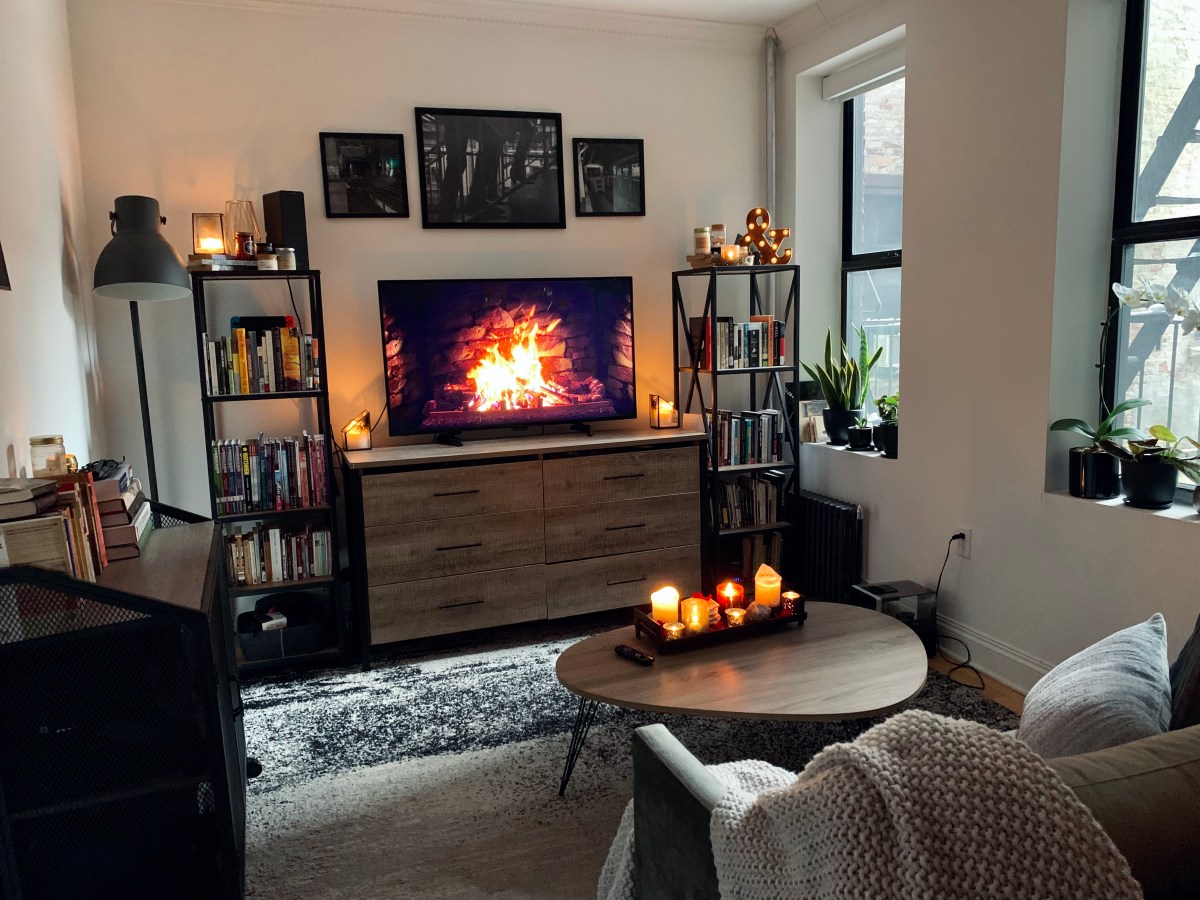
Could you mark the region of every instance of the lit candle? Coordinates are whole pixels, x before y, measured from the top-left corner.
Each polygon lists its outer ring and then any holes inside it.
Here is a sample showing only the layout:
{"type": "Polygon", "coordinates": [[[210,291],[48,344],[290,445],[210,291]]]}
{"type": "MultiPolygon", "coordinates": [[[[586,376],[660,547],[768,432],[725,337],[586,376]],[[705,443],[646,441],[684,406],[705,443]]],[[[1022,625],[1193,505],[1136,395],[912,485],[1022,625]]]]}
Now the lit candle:
{"type": "Polygon", "coordinates": [[[676,621],[667,623],[663,626],[666,640],[676,640],[682,637],[685,627],[681,622],[676,621]]]}
{"type": "Polygon", "coordinates": [[[726,244],[721,247],[721,260],[723,264],[730,265],[739,263],[739,245],[735,244],[726,244]]]}
{"type": "Polygon", "coordinates": [[[679,593],[673,586],[666,586],[651,594],[652,618],[661,623],[670,623],[679,621],[679,593]]]}
{"type": "Polygon", "coordinates": [[[718,603],[722,608],[733,607],[742,607],[744,604],[744,589],[741,584],[733,581],[726,581],[718,586],[716,597],[718,603]]]}
{"type": "Polygon", "coordinates": [[[223,253],[224,249],[223,239],[214,237],[201,237],[199,240],[199,249],[201,253],[209,253],[216,254],[223,253]]]}
{"type": "Polygon", "coordinates": [[[682,620],[689,634],[697,634],[707,631],[709,622],[708,601],[704,598],[689,598],[682,601],[681,607],[682,620]]]}
{"type": "Polygon", "coordinates": [[[724,610],[729,627],[738,627],[743,625],[746,613],[745,609],[739,608],[731,607],[724,610]]]}
{"type": "Polygon", "coordinates": [[[797,601],[800,599],[800,594],[794,591],[786,591],[782,595],[783,614],[790,615],[794,612],[797,601]]]}
{"type": "Polygon", "coordinates": [[[345,430],[345,446],[346,450],[365,450],[371,448],[371,434],[369,428],[365,427],[361,422],[354,423],[345,430]]]}
{"type": "Polygon", "coordinates": [[[755,573],[755,600],[761,605],[774,608],[780,606],[781,577],[774,569],[763,563],[755,573]]]}

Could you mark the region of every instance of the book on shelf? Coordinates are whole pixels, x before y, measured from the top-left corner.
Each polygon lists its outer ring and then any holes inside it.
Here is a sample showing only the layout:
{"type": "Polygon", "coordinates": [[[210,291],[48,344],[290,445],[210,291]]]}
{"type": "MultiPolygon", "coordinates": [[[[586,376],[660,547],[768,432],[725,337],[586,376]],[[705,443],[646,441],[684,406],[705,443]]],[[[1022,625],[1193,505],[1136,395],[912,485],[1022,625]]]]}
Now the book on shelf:
{"type": "Polygon", "coordinates": [[[272,438],[238,439],[213,440],[210,444],[210,473],[218,515],[234,515],[329,505],[325,435],[303,433],[299,436],[272,438]]]}
{"type": "Polygon", "coordinates": [[[105,540],[104,542],[102,515],[99,502],[96,497],[94,476],[91,472],[81,471],[79,472],[54,476],[59,496],[77,489],[82,503],[82,514],[85,520],[89,537],[89,547],[94,569],[97,573],[103,570],[108,564],[105,540]]]}
{"type": "Polygon", "coordinates": [[[95,496],[98,503],[116,500],[120,500],[122,495],[128,488],[133,475],[132,466],[128,463],[121,463],[109,477],[95,480],[94,485],[95,496]]]}
{"type": "Polygon", "coordinates": [[[731,466],[782,462],[784,439],[783,431],[784,421],[780,411],[773,409],[736,412],[728,410],[706,410],[715,436],[715,461],[718,466],[731,466]]]}
{"type": "Polygon", "coordinates": [[[114,548],[121,547],[136,546],[143,543],[146,534],[152,526],[151,508],[149,502],[143,502],[132,515],[132,520],[127,524],[104,527],[104,537],[111,559],[114,548]]]}
{"type": "Polygon", "coordinates": [[[52,490],[48,492],[43,492],[31,499],[15,501],[4,500],[0,502],[0,521],[7,521],[28,518],[39,515],[54,507],[56,502],[55,492],[52,490]]]}
{"type": "Polygon", "coordinates": [[[782,534],[777,531],[750,535],[746,535],[742,537],[741,566],[742,578],[745,583],[752,583],[755,574],[761,565],[765,564],[778,571],[782,569],[782,534]]]}
{"type": "Polygon", "coordinates": [[[737,322],[731,317],[717,317],[715,325],[710,317],[690,317],[688,329],[689,348],[700,369],[712,369],[715,355],[716,369],[723,370],[777,366],[784,365],[784,324],[771,316],[752,316],[749,322],[737,322]]]}
{"type": "Polygon", "coordinates": [[[250,317],[234,316],[230,321],[230,335],[212,339],[207,332],[201,335],[202,357],[205,363],[205,388],[207,396],[222,396],[273,393],[318,389],[321,384],[320,342],[310,334],[301,333],[292,316],[271,316],[250,317]]]}
{"type": "Polygon", "coordinates": [[[46,495],[54,493],[56,488],[53,480],[45,478],[0,478],[0,507],[21,502],[29,502],[46,495]]]}
{"type": "Polygon", "coordinates": [[[73,556],[68,538],[69,524],[62,514],[56,511],[38,517],[5,522],[0,522],[0,567],[23,565],[33,565],[70,575],[74,575],[73,556]]]}
{"type": "Polygon", "coordinates": [[[228,579],[231,586],[242,587],[280,583],[330,576],[333,568],[331,534],[328,529],[314,529],[310,526],[288,527],[260,523],[248,528],[236,528],[224,538],[228,579]]]}
{"type": "Polygon", "coordinates": [[[776,470],[769,470],[761,473],[745,474],[720,482],[720,523],[722,528],[730,529],[767,526],[781,522],[782,504],[787,473],[776,470]]]}

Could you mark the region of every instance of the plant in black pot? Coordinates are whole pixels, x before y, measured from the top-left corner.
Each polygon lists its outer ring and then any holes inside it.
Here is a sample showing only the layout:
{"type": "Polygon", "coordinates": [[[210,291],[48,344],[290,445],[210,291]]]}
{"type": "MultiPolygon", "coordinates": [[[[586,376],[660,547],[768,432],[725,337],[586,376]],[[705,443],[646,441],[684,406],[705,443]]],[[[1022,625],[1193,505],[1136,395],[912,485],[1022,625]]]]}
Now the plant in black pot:
{"type": "Polygon", "coordinates": [[[1121,424],[1125,414],[1134,409],[1149,405],[1150,401],[1135,399],[1121,402],[1095,428],[1082,419],[1064,418],[1051,423],[1050,430],[1076,433],[1088,438],[1092,443],[1087,446],[1070,448],[1068,492],[1073,496],[1090,499],[1108,499],[1118,496],[1121,492],[1118,465],[1120,454],[1125,452],[1114,442],[1122,440],[1146,440],[1148,435],[1136,428],[1121,424]]]}
{"type": "Polygon", "coordinates": [[[825,428],[832,444],[845,446],[849,441],[849,430],[864,414],[871,369],[882,354],[882,347],[877,348],[874,354],[869,354],[865,332],[856,327],[859,338],[859,354],[857,359],[851,356],[843,342],[839,361],[833,359],[831,333],[827,333],[824,354],[824,364],[814,363],[811,367],[805,363],[800,363],[810,378],[818,383],[828,407],[823,413],[825,428]]]}
{"type": "Polygon", "coordinates": [[[849,449],[857,451],[868,451],[874,449],[872,443],[872,428],[866,418],[858,417],[854,425],[848,428],[848,435],[849,449]]]}
{"type": "Polygon", "coordinates": [[[881,421],[874,429],[874,443],[884,457],[894,459],[898,457],[898,425],[899,393],[880,396],[875,402],[879,411],[881,421]]]}
{"type": "Polygon", "coordinates": [[[1149,509],[1166,509],[1172,505],[1176,489],[1178,473],[1182,472],[1195,481],[1200,482],[1200,450],[1200,444],[1192,437],[1178,437],[1164,425],[1156,425],[1149,428],[1150,436],[1149,440],[1127,440],[1128,450],[1110,442],[1103,444],[1105,451],[1120,459],[1121,479],[1125,494],[1125,503],[1133,507],[1149,509]]]}

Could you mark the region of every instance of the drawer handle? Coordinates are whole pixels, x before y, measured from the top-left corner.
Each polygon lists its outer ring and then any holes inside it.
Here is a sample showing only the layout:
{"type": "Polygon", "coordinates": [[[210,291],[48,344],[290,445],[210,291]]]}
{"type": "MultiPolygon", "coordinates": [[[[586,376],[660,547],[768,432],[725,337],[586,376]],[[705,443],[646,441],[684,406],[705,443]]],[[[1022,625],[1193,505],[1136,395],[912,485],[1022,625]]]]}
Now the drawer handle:
{"type": "Polygon", "coordinates": [[[442,497],[466,495],[480,493],[480,489],[468,489],[464,490],[439,492],[435,492],[432,496],[437,497],[442,497]]]}
{"type": "Polygon", "coordinates": [[[440,605],[438,609],[450,609],[484,604],[485,600],[472,600],[457,603],[445,604],[440,605]]]}
{"type": "Polygon", "coordinates": [[[626,530],[646,527],[646,523],[635,524],[616,526],[607,526],[605,531],[611,531],[626,530]]]}
{"type": "Polygon", "coordinates": [[[645,477],[645,473],[637,473],[635,474],[616,475],[608,476],[604,476],[603,480],[618,480],[631,479],[645,477]]]}
{"type": "Polygon", "coordinates": [[[611,586],[648,581],[646,576],[641,576],[641,577],[615,581],[608,581],[606,586],[611,586]]]}
{"type": "Polygon", "coordinates": [[[440,547],[436,547],[437,552],[474,548],[483,546],[482,542],[477,542],[465,544],[440,547]]]}

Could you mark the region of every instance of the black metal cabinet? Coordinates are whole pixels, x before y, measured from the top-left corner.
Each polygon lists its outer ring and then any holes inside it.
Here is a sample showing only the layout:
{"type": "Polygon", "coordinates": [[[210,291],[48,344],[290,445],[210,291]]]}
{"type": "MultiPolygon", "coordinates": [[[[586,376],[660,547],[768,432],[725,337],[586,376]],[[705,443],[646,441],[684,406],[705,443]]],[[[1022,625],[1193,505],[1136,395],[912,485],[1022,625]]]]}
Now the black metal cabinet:
{"type": "Polygon", "coordinates": [[[0,746],[0,893],[5,900],[130,897],[241,898],[244,892],[245,804],[245,755],[240,698],[229,645],[227,612],[220,598],[216,525],[155,504],[157,522],[140,558],[112,563],[94,584],[28,566],[0,569],[0,746]]]}

